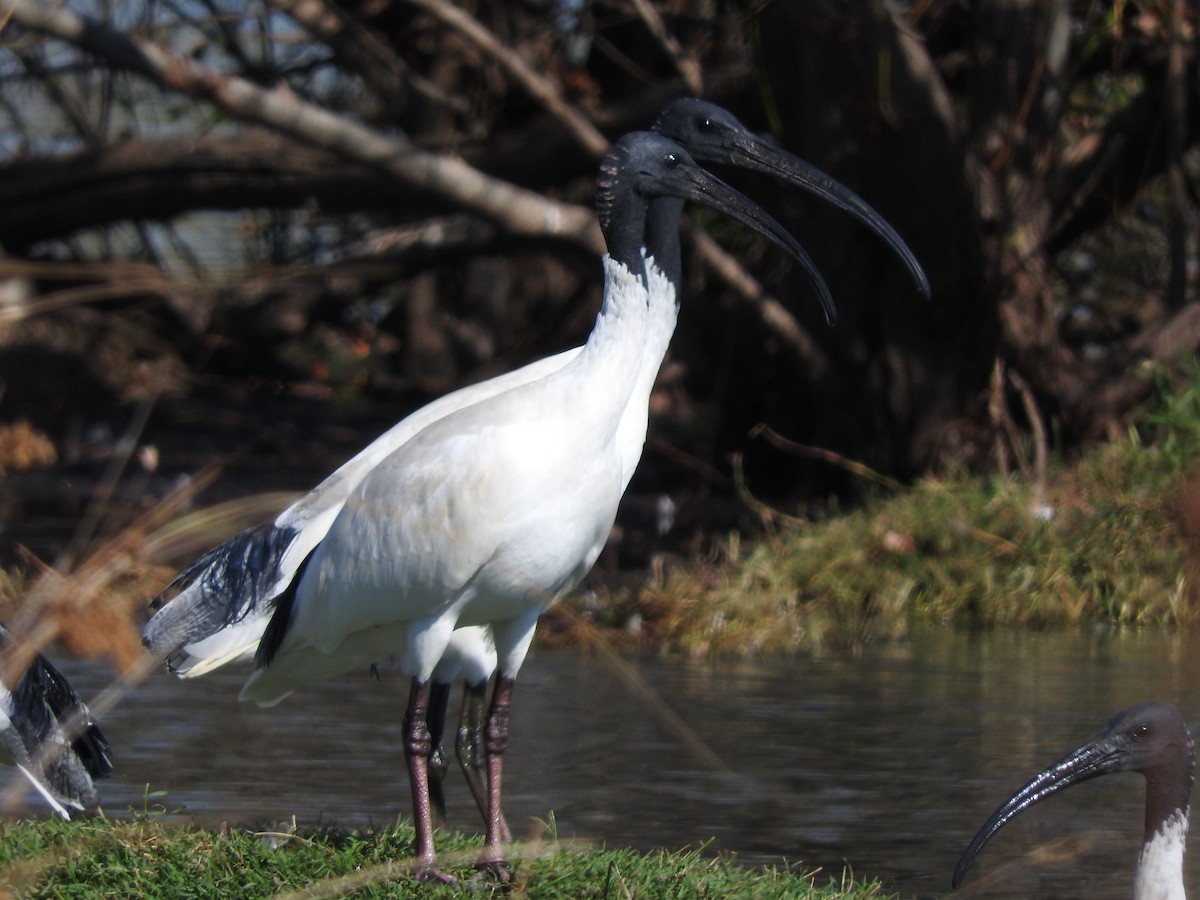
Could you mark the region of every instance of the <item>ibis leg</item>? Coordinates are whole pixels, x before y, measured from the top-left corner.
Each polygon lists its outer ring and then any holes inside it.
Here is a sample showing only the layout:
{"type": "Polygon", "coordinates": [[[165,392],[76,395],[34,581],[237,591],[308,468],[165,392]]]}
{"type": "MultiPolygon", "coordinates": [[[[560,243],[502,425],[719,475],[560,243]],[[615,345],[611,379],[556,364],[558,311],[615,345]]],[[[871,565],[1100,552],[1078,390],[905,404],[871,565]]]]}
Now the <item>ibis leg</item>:
{"type": "Polygon", "coordinates": [[[444,787],[445,776],[448,769],[448,760],[442,743],[447,715],[449,699],[452,685],[433,681],[430,687],[427,721],[430,734],[432,747],[429,759],[429,789],[432,821],[435,829],[446,827],[446,809],[444,787]]]}
{"type": "Polygon", "coordinates": [[[414,678],[404,722],[404,748],[410,775],[416,836],[417,863],[415,874],[419,881],[450,883],[454,880],[437,868],[429,790],[429,761],[434,746],[427,719],[430,689],[429,683],[414,678]]]}
{"type": "Polygon", "coordinates": [[[486,840],[478,866],[490,872],[499,880],[506,883],[512,880],[511,866],[504,856],[504,841],[501,835],[504,819],[501,810],[502,758],[508,744],[511,702],[514,683],[513,677],[500,675],[497,679],[485,730],[485,745],[487,769],[488,813],[486,840]]]}
{"type": "MultiPolygon", "coordinates": [[[[459,764],[486,825],[490,822],[487,787],[487,766],[485,744],[486,715],[487,711],[486,698],[488,680],[484,679],[476,684],[464,686],[462,706],[455,747],[459,764]]],[[[506,843],[511,840],[511,833],[501,812],[499,821],[500,840],[506,843]]]]}

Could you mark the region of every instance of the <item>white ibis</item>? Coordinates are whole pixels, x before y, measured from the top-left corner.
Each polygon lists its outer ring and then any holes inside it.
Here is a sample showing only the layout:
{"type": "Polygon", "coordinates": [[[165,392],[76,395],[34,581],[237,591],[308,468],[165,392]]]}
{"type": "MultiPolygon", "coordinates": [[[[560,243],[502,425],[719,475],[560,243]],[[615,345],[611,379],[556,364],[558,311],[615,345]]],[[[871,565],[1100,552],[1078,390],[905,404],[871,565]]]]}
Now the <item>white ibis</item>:
{"type": "MultiPolygon", "coordinates": [[[[499,759],[507,739],[507,711],[513,684],[539,612],[582,578],[602,546],[641,446],[650,379],[642,375],[648,320],[674,319],[674,286],[657,270],[644,271],[641,249],[649,199],[662,195],[696,199],[743,219],[803,259],[804,253],[784,230],[740,196],[703,172],[672,143],[645,134],[620,143],[603,168],[602,212],[610,249],[604,306],[590,341],[567,362],[548,365],[546,376],[441,416],[441,411],[420,412],[409,423],[415,434],[364,476],[278,603],[257,653],[262,664],[242,693],[263,703],[275,702],[298,685],[362,666],[398,651],[402,667],[415,677],[406,729],[422,873],[437,878],[431,833],[426,768],[431,747],[426,719],[430,678],[457,624],[490,624],[502,665],[487,728],[489,827],[484,862],[500,870],[499,759]],[[641,428],[619,427],[630,404],[640,408],[641,428]],[[651,315],[649,280],[658,316],[651,315]]],[[[196,579],[149,623],[146,636],[151,648],[183,644],[195,637],[224,641],[240,627],[240,612],[203,599],[222,580],[246,589],[253,602],[272,588],[281,563],[295,547],[288,536],[268,529],[246,535],[227,552],[209,554],[184,576],[196,579]],[[195,585],[191,613],[176,606],[195,585]]],[[[218,661],[243,655],[235,639],[214,651],[218,661]]]]}
{"type": "Polygon", "coordinates": [[[1194,744],[1178,708],[1163,702],[1144,702],[1118,713],[1089,741],[1037,775],[1002,804],[977,833],[956,866],[952,884],[957,889],[972,861],[996,832],[1020,812],[1056,792],[1092,778],[1116,772],[1140,772],[1146,779],[1143,844],[1138,860],[1134,891],[1134,900],[1184,900],[1183,865],[1195,764],[1194,744]]]}
{"type": "Polygon", "coordinates": [[[643,253],[650,204],[658,198],[698,201],[750,225],[797,257],[805,256],[792,237],[754,204],[701,169],[680,147],[661,136],[641,132],[620,139],[603,161],[596,196],[606,243],[604,302],[589,340],[572,360],[548,375],[437,419],[366,474],[277,605],[256,654],[257,666],[241,696],[270,706],[301,685],[368,665],[393,654],[413,682],[404,726],[416,821],[419,876],[438,879],[429,804],[428,765],[433,746],[427,719],[431,678],[457,626],[489,626],[496,647],[498,672],[485,727],[488,827],[480,865],[507,879],[501,836],[501,760],[507,746],[513,687],[541,613],[582,580],[606,542],[620,499],[640,451],[622,425],[629,408],[636,408],[643,432],[651,381],[642,374],[662,359],[647,360],[653,324],[666,318],[658,308],[675,309],[675,286],[643,253]]]}
{"type": "MultiPolygon", "coordinates": [[[[65,819],[71,818],[69,809],[84,810],[98,802],[94,779],[106,778],[113,771],[109,746],[87,707],[66,679],[41,654],[35,654],[25,670],[12,686],[0,682],[0,750],[25,776],[54,810],[65,819]]],[[[0,624],[0,656],[9,659],[15,645],[13,636],[0,624]]]]}

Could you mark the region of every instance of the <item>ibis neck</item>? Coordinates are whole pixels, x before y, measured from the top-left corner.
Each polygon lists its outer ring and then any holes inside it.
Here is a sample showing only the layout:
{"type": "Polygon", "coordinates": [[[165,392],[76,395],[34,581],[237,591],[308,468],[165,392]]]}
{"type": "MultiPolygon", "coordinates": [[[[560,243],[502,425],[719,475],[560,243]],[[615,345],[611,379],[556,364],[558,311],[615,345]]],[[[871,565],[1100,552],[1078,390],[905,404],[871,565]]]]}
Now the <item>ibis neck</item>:
{"type": "Polygon", "coordinates": [[[678,291],[682,270],[679,229],[684,201],[673,198],[656,197],[648,204],[636,195],[626,194],[612,201],[607,215],[601,217],[607,224],[605,232],[610,258],[606,265],[605,308],[592,339],[602,339],[607,329],[601,329],[610,303],[621,295],[610,288],[621,281],[613,275],[623,270],[638,273],[645,287],[645,316],[640,346],[637,350],[630,392],[621,414],[616,436],[622,465],[623,488],[627,486],[640,459],[648,424],[648,400],[674,330],[678,314],[678,291]],[[632,265],[621,258],[632,254],[635,261],[632,265]],[[636,230],[627,226],[634,221],[640,224],[636,230]],[[654,257],[649,262],[642,253],[654,257]]]}
{"type": "Polygon", "coordinates": [[[676,324],[678,308],[676,289],[654,262],[648,261],[646,266],[648,294],[648,314],[643,350],[635,383],[618,427],[617,438],[623,471],[623,485],[627,486],[640,459],[648,426],[649,398],[676,324]]]}
{"type": "Polygon", "coordinates": [[[656,198],[650,205],[646,216],[645,241],[648,254],[652,256],[659,269],[673,286],[677,299],[682,279],[680,228],[684,200],[669,197],[656,198]]]}
{"type": "Polygon", "coordinates": [[[649,209],[645,199],[631,190],[624,189],[615,193],[608,202],[608,207],[601,219],[609,257],[613,260],[622,264],[632,273],[640,277],[644,277],[643,249],[646,243],[645,237],[649,209]]]}
{"type": "Polygon", "coordinates": [[[1134,900],[1185,900],[1186,896],[1183,877],[1185,846],[1188,827],[1188,809],[1186,805],[1182,808],[1175,810],[1163,820],[1153,833],[1148,832],[1139,857],[1134,888],[1134,900]]]}
{"type": "Polygon", "coordinates": [[[1194,759],[1190,744],[1181,747],[1169,762],[1144,772],[1146,779],[1145,823],[1144,841],[1139,860],[1135,886],[1135,900],[1182,900],[1185,896],[1183,881],[1183,864],[1189,820],[1189,804],[1194,772],[1194,759]]]}
{"type": "MultiPolygon", "coordinates": [[[[605,285],[603,302],[594,327],[584,347],[567,368],[586,373],[585,383],[595,386],[598,396],[597,403],[615,403],[613,410],[617,415],[625,408],[640,371],[648,317],[648,299],[645,282],[645,262],[639,251],[636,268],[631,268],[611,256],[604,260],[605,285]]],[[[592,420],[603,422],[606,416],[597,409],[592,410],[592,420]]]]}
{"type": "Polygon", "coordinates": [[[620,423],[617,437],[623,465],[623,484],[627,486],[640,459],[648,426],[649,397],[676,326],[679,306],[679,288],[682,276],[679,230],[684,201],[669,197],[657,197],[650,203],[646,218],[645,238],[648,257],[645,268],[647,289],[648,313],[643,351],[636,382],[620,423]]]}
{"type": "Polygon", "coordinates": [[[1145,826],[1144,840],[1148,843],[1154,835],[1160,832],[1168,822],[1183,814],[1186,832],[1187,815],[1194,776],[1194,761],[1189,748],[1180,750],[1174,761],[1144,772],[1146,779],[1145,826]]]}

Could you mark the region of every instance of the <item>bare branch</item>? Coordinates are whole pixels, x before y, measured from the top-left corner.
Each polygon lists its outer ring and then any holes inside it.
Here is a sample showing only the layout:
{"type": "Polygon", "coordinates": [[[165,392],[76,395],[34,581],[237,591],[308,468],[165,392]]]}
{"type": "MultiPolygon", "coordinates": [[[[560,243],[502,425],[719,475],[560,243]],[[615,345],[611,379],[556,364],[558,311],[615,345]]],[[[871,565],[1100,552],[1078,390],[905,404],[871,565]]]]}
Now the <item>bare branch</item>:
{"type": "MultiPolygon", "coordinates": [[[[1195,83],[1196,71],[1194,51],[1176,46],[1176,67],[1183,63],[1183,72],[1171,73],[1166,63],[1151,57],[1139,71],[1146,84],[1133,98],[1095,130],[1076,140],[1062,155],[1057,176],[1048,196],[1054,216],[1047,234],[1047,252],[1054,255],[1085,234],[1100,227],[1135,198],[1146,184],[1167,171],[1171,160],[1200,141],[1200,108],[1189,102],[1180,87],[1195,83]]],[[[1170,194],[1172,201],[1187,194],[1175,183],[1170,194]]]]}
{"type": "Polygon", "coordinates": [[[704,91],[703,79],[700,65],[694,57],[686,52],[666,27],[659,13],[648,0],[631,0],[636,11],[650,33],[660,44],[682,77],[690,93],[696,96],[702,95],[704,91]]]}
{"type": "Polygon", "coordinates": [[[406,0],[411,4],[432,15],[467,38],[473,45],[493,58],[531,96],[560,121],[582,147],[597,159],[606,152],[609,142],[590,122],[564,99],[554,83],[537,72],[518,55],[507,48],[477,20],[464,11],[443,0],[406,0]]]}
{"type": "Polygon", "coordinates": [[[78,230],[126,220],[167,220],[194,210],[238,210],[259,206],[298,207],[314,201],[325,210],[357,210],[417,203],[416,191],[390,180],[382,181],[373,169],[344,161],[331,153],[255,127],[235,134],[182,138],[136,139],[56,157],[21,157],[0,168],[0,243],[14,250],[47,239],[63,238],[78,230]]]}
{"type": "Polygon", "coordinates": [[[484,174],[459,159],[421,151],[400,134],[386,136],[355,121],[334,114],[306,102],[283,85],[267,90],[235,76],[224,76],[149,41],[135,39],[104,24],[60,8],[52,10],[28,0],[14,0],[11,22],[28,30],[69,42],[120,68],[140,72],[164,88],[213,103],[240,120],[256,122],[361,163],[368,164],[405,183],[438,196],[448,202],[479,213],[515,234],[567,239],[597,254],[603,252],[603,241],[592,211],[582,206],[559,203],[484,174]]]}
{"type": "MultiPolygon", "coordinates": [[[[234,76],[223,76],[150,42],[135,38],[62,9],[49,10],[28,0],[15,0],[12,22],[26,29],[68,41],[124,69],[140,72],[164,88],[214,103],[237,118],[261,124],[349,160],[381,169],[399,182],[480,214],[513,233],[567,239],[598,255],[604,251],[603,242],[591,210],[581,206],[559,203],[485,174],[460,159],[424,152],[400,135],[387,136],[354,121],[333,114],[299,98],[284,85],[268,90],[234,76]]],[[[741,297],[755,305],[765,325],[797,353],[822,370],[830,364],[825,354],[779,302],[767,294],[736,260],[705,235],[696,234],[698,253],[716,274],[741,297]]],[[[501,46],[474,20],[436,0],[408,0],[483,42],[479,45],[494,45],[538,92],[558,94],[549,83],[501,46]]],[[[571,107],[563,105],[569,117],[592,131],[588,141],[595,152],[602,152],[608,142],[571,107]]]]}
{"type": "Polygon", "coordinates": [[[467,110],[465,102],[448,94],[426,78],[413,71],[376,32],[367,27],[327,0],[271,0],[272,6],[286,13],[314,37],[332,50],[341,64],[349,71],[355,72],[390,108],[397,109],[404,107],[406,90],[412,90],[431,102],[448,107],[463,115],[467,110]]]}

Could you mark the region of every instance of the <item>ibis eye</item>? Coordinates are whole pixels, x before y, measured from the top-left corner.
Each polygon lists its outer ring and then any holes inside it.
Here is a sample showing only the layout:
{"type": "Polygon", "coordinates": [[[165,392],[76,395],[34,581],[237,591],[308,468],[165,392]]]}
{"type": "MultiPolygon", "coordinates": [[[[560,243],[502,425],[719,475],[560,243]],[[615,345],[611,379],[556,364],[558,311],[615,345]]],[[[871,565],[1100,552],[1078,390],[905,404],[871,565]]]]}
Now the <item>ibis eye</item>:
{"type": "Polygon", "coordinates": [[[664,159],[664,163],[668,169],[675,169],[679,167],[680,161],[676,154],[672,153],[668,153],[664,159]]]}
{"type": "Polygon", "coordinates": [[[1145,740],[1150,734],[1151,728],[1148,723],[1143,723],[1135,728],[1132,733],[1135,740],[1145,740]]]}
{"type": "Polygon", "coordinates": [[[715,130],[715,126],[710,118],[706,117],[698,120],[698,130],[703,133],[707,133],[715,130]]]}

